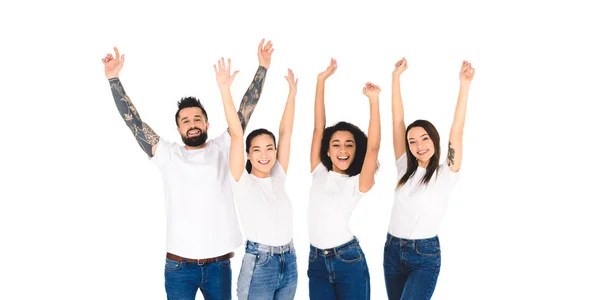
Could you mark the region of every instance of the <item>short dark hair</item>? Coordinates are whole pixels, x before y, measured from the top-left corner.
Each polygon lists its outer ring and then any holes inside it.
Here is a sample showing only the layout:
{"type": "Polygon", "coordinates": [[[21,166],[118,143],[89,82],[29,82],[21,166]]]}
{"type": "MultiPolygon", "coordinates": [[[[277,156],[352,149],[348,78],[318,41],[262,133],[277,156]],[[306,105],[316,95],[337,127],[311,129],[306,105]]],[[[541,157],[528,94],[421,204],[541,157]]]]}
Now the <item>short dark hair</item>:
{"type": "Polygon", "coordinates": [[[360,174],[365,158],[367,146],[367,136],[360,128],[350,123],[341,121],[335,124],[335,125],[325,128],[321,142],[320,155],[321,161],[328,171],[332,170],[332,163],[331,159],[327,154],[330,142],[334,133],[338,131],[348,131],[353,135],[356,147],[354,160],[345,172],[350,176],[354,176],[360,174]]]}
{"type": "Polygon", "coordinates": [[[176,123],[179,128],[179,114],[182,109],[192,107],[196,107],[200,108],[205,117],[205,121],[208,121],[208,117],[206,111],[203,106],[200,102],[200,100],[194,97],[184,97],[176,104],[178,105],[178,109],[175,116],[176,123]]]}
{"type": "Polygon", "coordinates": [[[440,137],[438,131],[432,123],[426,120],[416,120],[408,126],[405,132],[406,134],[404,138],[405,142],[407,165],[407,172],[402,176],[398,182],[397,187],[398,188],[404,185],[415,173],[418,167],[418,160],[410,151],[410,147],[408,139],[408,132],[415,127],[422,127],[427,133],[431,139],[434,145],[434,155],[431,157],[427,166],[425,175],[421,178],[420,183],[427,184],[435,173],[438,171],[440,156],[440,137]]]}
{"type": "MultiPolygon", "coordinates": [[[[246,153],[249,153],[251,143],[254,138],[261,135],[268,135],[272,138],[274,143],[275,149],[277,149],[276,140],[274,134],[270,131],[266,129],[262,128],[261,128],[253,130],[247,137],[246,140],[246,153]]],[[[251,173],[252,167],[251,161],[248,158],[246,164],[246,169],[248,173],[251,173]]]]}

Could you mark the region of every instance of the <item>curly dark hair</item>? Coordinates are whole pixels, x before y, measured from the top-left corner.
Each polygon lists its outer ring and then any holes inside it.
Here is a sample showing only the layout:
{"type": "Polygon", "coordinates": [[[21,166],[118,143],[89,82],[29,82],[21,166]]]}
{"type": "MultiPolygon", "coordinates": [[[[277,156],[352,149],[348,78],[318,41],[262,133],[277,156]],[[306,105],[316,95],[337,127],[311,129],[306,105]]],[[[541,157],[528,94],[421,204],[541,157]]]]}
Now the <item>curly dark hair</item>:
{"type": "Polygon", "coordinates": [[[328,171],[332,170],[332,163],[331,159],[327,154],[329,148],[329,144],[334,133],[338,131],[348,131],[354,136],[356,146],[354,159],[351,165],[345,171],[346,175],[353,176],[360,174],[365,158],[367,147],[367,135],[358,127],[350,123],[341,121],[335,124],[335,125],[325,128],[321,142],[320,155],[321,161],[328,171]]]}

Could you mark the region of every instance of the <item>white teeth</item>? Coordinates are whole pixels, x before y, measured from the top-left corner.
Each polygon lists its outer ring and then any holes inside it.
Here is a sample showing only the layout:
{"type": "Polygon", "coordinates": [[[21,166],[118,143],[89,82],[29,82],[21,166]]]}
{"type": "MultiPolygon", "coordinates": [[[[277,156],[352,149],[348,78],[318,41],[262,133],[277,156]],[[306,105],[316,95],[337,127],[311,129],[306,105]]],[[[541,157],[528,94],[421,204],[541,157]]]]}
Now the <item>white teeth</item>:
{"type": "Polygon", "coordinates": [[[259,160],[257,161],[261,164],[267,164],[271,161],[269,160],[259,160]]]}
{"type": "Polygon", "coordinates": [[[338,159],[342,160],[346,160],[350,157],[346,156],[342,156],[344,157],[338,157],[338,159]]]}
{"type": "Polygon", "coordinates": [[[419,154],[423,154],[427,152],[427,150],[423,150],[423,151],[416,152],[419,154]]]}

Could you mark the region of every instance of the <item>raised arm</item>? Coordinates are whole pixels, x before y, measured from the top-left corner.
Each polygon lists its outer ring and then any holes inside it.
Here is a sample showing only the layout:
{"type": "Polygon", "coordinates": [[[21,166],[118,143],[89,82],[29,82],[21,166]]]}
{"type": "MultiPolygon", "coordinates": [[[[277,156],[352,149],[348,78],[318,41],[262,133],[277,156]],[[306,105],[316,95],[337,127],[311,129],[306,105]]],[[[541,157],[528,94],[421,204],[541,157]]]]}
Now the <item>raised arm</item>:
{"type": "Polygon", "coordinates": [[[471,82],[475,74],[475,70],[468,61],[463,61],[460,72],[460,82],[459,95],[454,116],[454,120],[451,128],[448,149],[447,164],[453,172],[458,172],[461,166],[463,151],[463,132],[465,121],[467,101],[471,82]]]}
{"type": "Polygon", "coordinates": [[[401,96],[400,85],[400,76],[407,68],[407,60],[404,58],[395,64],[395,68],[392,75],[392,109],[393,131],[393,139],[395,158],[397,161],[406,151],[405,139],[406,131],[406,127],[404,119],[404,109],[401,96]]]}
{"type": "Polygon", "coordinates": [[[320,153],[321,141],[324,132],[326,121],[324,101],[325,80],[337,70],[337,61],[332,58],[329,65],[325,71],[319,73],[317,80],[315,101],[314,110],[314,126],[310,158],[311,162],[311,173],[320,162],[320,153]]]}
{"type": "Polygon", "coordinates": [[[256,72],[252,82],[249,86],[241,102],[237,113],[243,130],[245,131],[247,125],[261,95],[267,71],[270,66],[271,56],[274,50],[271,41],[264,45],[264,38],[260,43],[258,49],[259,66],[256,72]]]}
{"type": "Polygon", "coordinates": [[[244,133],[239,120],[234,106],[230,89],[232,82],[239,71],[236,71],[231,75],[231,60],[228,58],[227,65],[222,57],[217,65],[213,65],[216,76],[216,79],[221,93],[225,115],[229,128],[229,133],[231,137],[230,156],[229,167],[232,175],[237,182],[240,178],[244,168],[244,156],[243,137],[244,133]]]}
{"type": "Polygon", "coordinates": [[[370,118],[368,132],[367,149],[364,161],[359,178],[359,190],[364,193],[368,192],[374,184],[374,178],[377,167],[377,158],[380,147],[381,133],[380,121],[379,100],[380,87],[369,82],[367,83],[363,89],[363,94],[368,97],[370,105],[370,118]]]}
{"type": "Polygon", "coordinates": [[[279,144],[277,154],[277,159],[282,166],[285,173],[287,173],[289,162],[291,146],[291,139],[294,119],[295,107],[295,101],[297,89],[297,84],[298,80],[294,77],[292,70],[288,69],[288,76],[285,77],[289,85],[289,92],[284,112],[279,127],[279,144]]]}
{"type": "Polygon", "coordinates": [[[115,58],[112,54],[108,54],[102,61],[104,65],[106,78],[108,79],[113,97],[118,110],[123,119],[132,132],[143,151],[150,157],[154,156],[159,139],[159,137],[146,123],[142,121],[136,109],[127,95],[119,78],[119,73],[124,63],[124,54],[120,56],[118,49],[114,46],[115,58]]]}

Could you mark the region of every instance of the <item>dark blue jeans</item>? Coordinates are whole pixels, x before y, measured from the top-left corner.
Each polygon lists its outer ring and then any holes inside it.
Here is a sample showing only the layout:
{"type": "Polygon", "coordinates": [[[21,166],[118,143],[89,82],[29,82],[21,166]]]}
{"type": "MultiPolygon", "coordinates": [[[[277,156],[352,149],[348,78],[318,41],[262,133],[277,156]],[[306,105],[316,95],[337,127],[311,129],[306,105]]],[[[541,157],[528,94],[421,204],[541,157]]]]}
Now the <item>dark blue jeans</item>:
{"type": "Polygon", "coordinates": [[[399,238],[393,236],[388,233],[384,251],[384,271],[387,294],[389,299],[395,299],[408,300],[417,299],[421,300],[430,299],[434,291],[440,270],[441,262],[441,257],[439,240],[437,236],[432,238],[412,240],[399,238]]]}
{"type": "Polygon", "coordinates": [[[355,299],[370,299],[370,278],[366,259],[356,238],[349,242],[334,248],[326,249],[319,249],[311,245],[310,249],[308,273],[309,281],[309,293],[310,299],[326,300],[327,299],[342,299],[346,300],[355,299]]]}
{"type": "Polygon", "coordinates": [[[205,300],[214,300],[231,299],[231,281],[232,275],[230,263],[230,259],[204,264],[180,262],[166,259],[165,270],[165,287],[168,300],[194,300],[198,289],[200,289],[203,295],[205,300]]]}
{"type": "Polygon", "coordinates": [[[237,284],[237,292],[239,300],[262,300],[266,299],[277,300],[290,300],[294,299],[297,285],[297,267],[295,250],[292,243],[284,246],[270,246],[250,241],[246,242],[246,251],[243,261],[237,284]]]}

